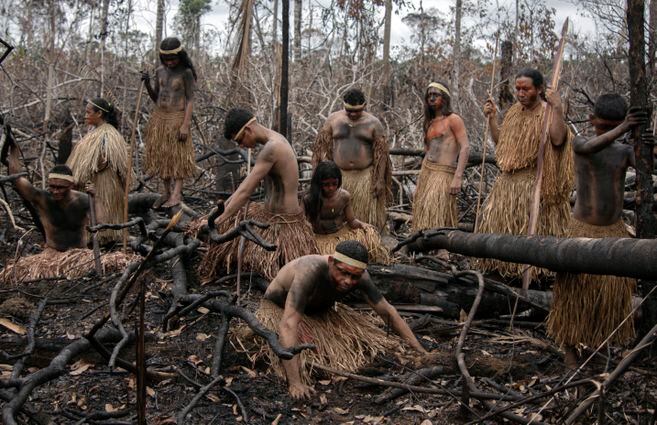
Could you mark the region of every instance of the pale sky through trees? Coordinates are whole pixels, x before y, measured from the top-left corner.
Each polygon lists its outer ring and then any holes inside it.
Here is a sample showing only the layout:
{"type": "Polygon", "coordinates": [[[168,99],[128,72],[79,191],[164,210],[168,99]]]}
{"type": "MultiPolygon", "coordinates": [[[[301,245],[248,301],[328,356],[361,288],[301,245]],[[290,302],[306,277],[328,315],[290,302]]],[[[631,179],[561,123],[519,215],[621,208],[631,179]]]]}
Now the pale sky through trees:
{"type": "MultiPolygon", "coordinates": [[[[566,17],[570,17],[572,24],[572,31],[584,36],[591,36],[595,31],[595,24],[592,19],[582,16],[577,6],[570,1],[562,0],[546,0],[547,5],[556,9],[556,25],[555,32],[559,32],[562,24],[566,17]]],[[[203,31],[212,28],[221,34],[221,46],[217,46],[217,50],[222,51],[226,43],[228,16],[228,6],[222,1],[212,3],[212,10],[201,18],[203,31]]],[[[392,47],[409,44],[412,31],[401,19],[414,10],[407,6],[398,14],[396,6],[393,13],[392,36],[392,47]]],[[[154,33],[155,10],[154,8],[155,2],[147,1],[148,6],[138,7],[133,19],[135,25],[143,31],[150,34],[154,33]]],[[[433,8],[445,13],[446,20],[450,18],[450,7],[454,5],[454,0],[423,0],[422,5],[425,10],[433,8]]],[[[167,0],[166,29],[166,36],[176,35],[173,26],[173,20],[178,8],[178,0],[167,0]]],[[[325,0],[311,0],[318,6],[329,2],[325,0]]],[[[419,8],[420,0],[411,0],[410,3],[419,8]]],[[[513,9],[515,3],[508,2],[507,8],[513,9]]],[[[307,13],[307,1],[304,1],[304,13],[307,13]]],[[[383,19],[383,8],[380,7],[380,18],[383,19]]],[[[293,24],[293,16],[290,17],[291,25],[293,24]]],[[[291,14],[293,14],[293,4],[291,4],[291,14]]],[[[465,25],[470,24],[466,18],[465,25]]],[[[507,4],[503,0],[500,4],[507,4]]]]}

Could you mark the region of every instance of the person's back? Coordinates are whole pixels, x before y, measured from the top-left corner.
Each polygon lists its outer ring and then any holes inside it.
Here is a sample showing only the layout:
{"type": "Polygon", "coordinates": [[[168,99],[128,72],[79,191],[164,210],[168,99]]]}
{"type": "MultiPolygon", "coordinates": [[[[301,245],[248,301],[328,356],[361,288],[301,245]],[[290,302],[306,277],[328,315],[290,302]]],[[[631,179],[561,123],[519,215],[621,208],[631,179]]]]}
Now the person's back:
{"type": "Polygon", "coordinates": [[[620,219],[623,205],[625,176],[627,168],[633,164],[634,156],[632,147],[615,141],[598,152],[592,153],[579,153],[578,148],[584,142],[579,135],[573,142],[575,155],[574,159],[575,163],[577,196],[573,212],[575,218],[586,223],[600,226],[609,225],[615,223],[620,219]]]}
{"type": "Polygon", "coordinates": [[[266,208],[271,212],[276,213],[296,213],[300,211],[300,207],[298,199],[299,174],[296,155],[288,141],[281,135],[271,131],[271,136],[261,154],[267,152],[272,158],[272,165],[264,180],[266,196],[264,203],[266,208]]]}
{"type": "Polygon", "coordinates": [[[34,203],[38,212],[46,234],[46,243],[48,247],[61,251],[65,251],[72,248],[85,248],[87,243],[85,227],[87,220],[87,216],[89,209],[89,199],[87,195],[77,191],[71,190],[71,199],[65,203],[56,201],[48,192],[39,190],[38,201],[34,203]]]}

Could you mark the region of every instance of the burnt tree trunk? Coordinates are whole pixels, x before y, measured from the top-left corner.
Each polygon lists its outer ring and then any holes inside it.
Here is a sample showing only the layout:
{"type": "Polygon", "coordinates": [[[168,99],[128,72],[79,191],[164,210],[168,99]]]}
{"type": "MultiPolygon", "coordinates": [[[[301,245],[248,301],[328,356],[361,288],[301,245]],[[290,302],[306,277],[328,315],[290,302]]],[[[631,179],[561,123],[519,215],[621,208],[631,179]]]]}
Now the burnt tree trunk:
{"type": "Polygon", "coordinates": [[[424,252],[439,249],[445,249],[449,251],[473,257],[490,258],[517,263],[528,264],[560,272],[623,276],[641,279],[657,279],[657,273],[657,239],[609,238],[592,239],[586,238],[559,238],[548,236],[520,236],[512,235],[468,233],[456,230],[443,230],[420,238],[408,245],[409,251],[424,252]]]}
{"type": "Polygon", "coordinates": [[[279,126],[278,131],[285,137],[287,137],[288,121],[288,84],[289,74],[288,75],[289,62],[289,0],[282,0],[282,49],[281,72],[280,97],[279,114],[279,126]]]}
{"type": "Polygon", "coordinates": [[[513,78],[512,74],[513,60],[513,42],[508,40],[506,41],[502,41],[501,46],[500,69],[500,81],[499,104],[500,110],[504,111],[514,102],[514,98],[511,92],[510,87],[513,78]]]}
{"type": "MultiPolygon", "coordinates": [[[[645,125],[636,127],[632,134],[636,164],[637,191],[635,201],[636,233],[638,238],[654,238],[657,230],[655,217],[652,211],[653,198],[652,175],[654,170],[653,155],[653,146],[642,142],[642,133],[649,127],[649,123],[645,125]]],[[[645,0],[627,0],[627,20],[629,41],[628,60],[630,79],[630,102],[633,107],[650,108],[648,96],[649,90],[646,72],[644,27],[645,23],[645,0]]],[[[657,296],[653,294],[645,303],[645,319],[639,333],[642,334],[650,330],[650,326],[657,321],[657,296]]],[[[639,287],[642,295],[646,295],[654,288],[657,283],[653,281],[641,281],[639,287]]]]}

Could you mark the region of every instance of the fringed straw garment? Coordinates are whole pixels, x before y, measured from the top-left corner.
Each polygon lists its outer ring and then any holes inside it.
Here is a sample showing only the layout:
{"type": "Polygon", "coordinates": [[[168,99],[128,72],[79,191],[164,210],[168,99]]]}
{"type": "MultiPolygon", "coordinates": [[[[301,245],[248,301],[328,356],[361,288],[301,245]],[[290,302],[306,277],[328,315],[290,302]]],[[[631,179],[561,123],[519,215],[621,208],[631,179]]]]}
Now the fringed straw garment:
{"type": "MultiPolygon", "coordinates": [[[[345,305],[338,303],[335,307],[322,314],[314,316],[303,316],[298,329],[298,344],[309,343],[315,344],[317,348],[313,350],[304,350],[299,355],[301,381],[307,385],[311,383],[312,363],[318,364],[343,371],[354,372],[373,360],[377,354],[394,350],[400,346],[400,340],[393,334],[388,336],[382,328],[383,324],[379,318],[357,312],[345,305]]],[[[283,309],[270,301],[262,299],[256,316],[264,326],[273,331],[278,333],[283,313],[283,309]]],[[[281,361],[265,341],[260,338],[258,340],[262,345],[261,350],[268,356],[271,367],[278,376],[285,378],[285,374],[281,361]]]]}
{"type": "MultiPolygon", "coordinates": [[[[575,346],[580,343],[596,349],[632,311],[632,296],[636,286],[636,280],[622,277],[584,274],[557,273],[553,289],[554,301],[547,322],[547,333],[561,346],[575,346]]],[[[568,237],[604,238],[609,237],[628,237],[627,230],[621,220],[610,226],[594,226],[571,218],[568,237]]],[[[631,316],[610,339],[609,344],[623,346],[633,341],[635,335],[633,318],[631,316]]]]}
{"type": "MultiPolygon", "coordinates": [[[[311,226],[306,220],[303,211],[293,214],[275,214],[267,211],[262,203],[250,203],[246,218],[271,225],[266,229],[256,229],[266,241],[277,245],[277,249],[273,251],[266,251],[261,247],[248,241],[245,241],[242,259],[243,270],[250,270],[258,273],[271,280],[275,277],[282,266],[299,257],[311,254],[318,254],[317,248],[311,226]]],[[[222,244],[211,244],[200,266],[204,279],[213,280],[221,270],[226,268],[230,271],[232,265],[237,263],[239,241],[239,237],[222,244]]],[[[237,224],[237,218],[223,222],[218,231],[223,233],[229,230],[237,224]]]]}
{"type": "MultiPolygon", "coordinates": [[[[500,131],[499,141],[496,147],[496,160],[501,173],[497,178],[483,208],[479,232],[486,233],[522,235],[527,234],[536,171],[536,167],[544,110],[541,104],[531,110],[524,110],[520,104],[516,103],[508,110],[500,131]]],[[[558,147],[553,146],[548,139],[546,144],[537,235],[563,236],[567,229],[570,213],[569,198],[574,182],[574,165],[569,133],[566,143],[558,147]]],[[[489,259],[477,260],[478,267],[484,271],[496,271],[505,278],[513,278],[522,276],[525,265],[505,262],[489,259]]],[[[548,270],[533,268],[533,277],[548,274],[548,270]]]]}
{"type": "MultiPolygon", "coordinates": [[[[94,267],[94,260],[93,251],[89,249],[78,248],[61,252],[50,248],[38,254],[19,258],[16,262],[10,262],[0,273],[0,281],[7,283],[19,283],[24,281],[64,276],[68,279],[75,279],[87,275],[94,267]]],[[[140,257],[130,254],[125,254],[121,252],[112,252],[101,255],[101,262],[103,273],[115,272],[125,269],[131,262],[135,261],[140,257]]]]}
{"type": "Polygon", "coordinates": [[[146,134],[146,145],[144,165],[147,175],[157,176],[163,179],[181,179],[192,177],[196,168],[192,140],[190,131],[186,140],[182,142],[178,140],[178,134],[184,120],[185,111],[168,113],[155,108],[148,123],[146,134]]]}
{"type": "MultiPolygon", "coordinates": [[[[104,124],[92,130],[76,144],[67,164],[72,170],[79,188],[83,188],[88,181],[95,185],[95,209],[97,222],[105,224],[115,224],[123,222],[124,194],[129,161],[128,145],[116,128],[109,124],[104,124]]],[[[101,244],[113,241],[119,240],[122,234],[122,230],[105,230],[98,233],[98,239],[101,244]]]]}
{"type": "Polygon", "coordinates": [[[366,225],[364,229],[351,229],[346,225],[336,232],[328,234],[321,234],[315,233],[315,238],[320,255],[331,255],[335,253],[335,249],[338,243],[348,240],[355,240],[363,244],[368,249],[369,263],[386,264],[390,264],[391,260],[388,251],[382,244],[380,235],[374,227],[366,225]]]}
{"type": "Polygon", "coordinates": [[[450,194],[450,188],[456,168],[452,166],[440,165],[425,159],[422,164],[417,186],[413,200],[412,231],[416,232],[422,229],[449,227],[456,227],[458,223],[458,213],[456,201],[456,196],[450,194]]]}

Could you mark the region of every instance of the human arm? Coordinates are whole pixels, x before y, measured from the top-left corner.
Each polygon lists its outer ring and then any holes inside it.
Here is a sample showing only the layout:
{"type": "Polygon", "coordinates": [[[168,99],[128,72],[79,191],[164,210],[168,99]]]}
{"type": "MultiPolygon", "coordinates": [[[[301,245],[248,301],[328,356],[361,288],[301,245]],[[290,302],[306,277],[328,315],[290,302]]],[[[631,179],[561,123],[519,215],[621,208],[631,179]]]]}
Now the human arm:
{"type": "Polygon", "coordinates": [[[463,174],[468,161],[470,149],[467,134],[464,123],[461,117],[455,114],[449,115],[450,121],[450,128],[454,135],[459,147],[459,153],[457,165],[453,180],[450,186],[450,194],[456,195],[461,191],[463,174]]]}
{"type": "Polygon", "coordinates": [[[344,210],[344,216],[345,220],[351,229],[364,229],[364,223],[359,220],[355,218],[351,201],[351,195],[346,192],[346,204],[344,210]]]}
{"type": "Polygon", "coordinates": [[[551,121],[549,125],[549,131],[550,141],[553,146],[562,146],[566,141],[568,133],[565,121],[563,108],[559,94],[555,91],[551,89],[546,89],[546,97],[547,103],[551,106],[552,110],[551,121]]]}
{"type": "Polygon", "coordinates": [[[389,325],[415,350],[422,353],[426,353],[425,349],[419,342],[407,324],[397,311],[382,295],[371,281],[368,275],[364,275],[359,287],[363,292],[366,300],[376,313],[381,317],[384,322],[389,325]]]}
{"type": "Polygon", "coordinates": [[[372,176],[372,192],[375,198],[385,197],[386,187],[386,174],[390,162],[389,157],[389,149],[387,140],[383,126],[379,120],[375,118],[373,133],[372,146],[373,164],[374,172],[372,176]]]}
{"type": "Polygon", "coordinates": [[[183,142],[186,141],[189,134],[193,108],[193,103],[195,88],[195,80],[190,69],[187,69],[183,74],[185,97],[185,113],[182,126],[179,131],[179,141],[183,142]]]}
{"type": "MultiPolygon", "coordinates": [[[[21,176],[14,181],[14,186],[17,192],[26,200],[33,203],[40,197],[39,192],[26,177],[21,176]]],[[[9,147],[8,164],[8,171],[10,175],[20,173],[22,168],[20,163],[18,151],[19,152],[18,148],[14,143],[9,147]]]]}
{"type": "Polygon", "coordinates": [[[261,182],[270,171],[274,164],[275,159],[274,148],[268,143],[259,154],[255,164],[251,171],[233,194],[226,200],[224,211],[217,220],[217,224],[221,223],[227,220],[240,210],[261,182]]]}
{"type": "Polygon", "coordinates": [[[146,87],[147,92],[149,96],[153,102],[157,103],[158,98],[159,94],[159,80],[157,77],[157,70],[156,73],[155,84],[155,88],[152,87],[150,81],[150,74],[146,71],[142,71],[141,75],[141,79],[146,87]]]}
{"type": "MultiPolygon", "coordinates": [[[[307,290],[308,286],[303,284],[303,282],[297,282],[296,276],[287,295],[283,314],[279,326],[279,338],[280,344],[284,347],[292,347],[298,345],[298,328],[301,321],[307,298],[307,290]]],[[[282,364],[285,371],[288,384],[288,390],[291,396],[296,399],[304,398],[308,397],[315,392],[313,388],[302,383],[300,375],[300,364],[298,355],[295,355],[291,360],[282,360],[282,364]]]]}
{"type": "Polygon", "coordinates": [[[611,130],[593,138],[587,140],[585,137],[579,136],[573,140],[573,149],[576,154],[592,154],[600,151],[612,143],[628,131],[637,126],[647,122],[647,113],[643,110],[631,110],[626,116],[623,122],[611,130]]]}
{"type": "Polygon", "coordinates": [[[499,126],[497,116],[497,109],[494,100],[490,96],[484,105],[483,111],[488,120],[489,125],[489,129],[492,140],[497,145],[499,138],[499,126]]]}

